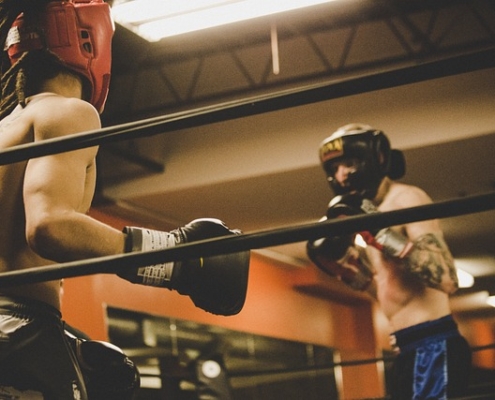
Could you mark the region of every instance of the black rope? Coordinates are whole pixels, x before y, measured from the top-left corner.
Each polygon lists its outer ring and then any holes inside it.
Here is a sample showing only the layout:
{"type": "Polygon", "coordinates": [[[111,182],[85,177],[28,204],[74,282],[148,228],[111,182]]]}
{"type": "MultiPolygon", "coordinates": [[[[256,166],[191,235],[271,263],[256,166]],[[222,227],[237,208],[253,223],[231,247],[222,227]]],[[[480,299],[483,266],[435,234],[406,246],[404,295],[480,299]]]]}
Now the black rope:
{"type": "MultiPolygon", "coordinates": [[[[282,369],[280,368],[264,369],[260,371],[229,371],[229,377],[252,377],[261,375],[274,374],[297,372],[308,372],[332,369],[336,367],[350,367],[371,364],[375,364],[379,362],[388,363],[394,361],[396,357],[395,355],[372,358],[341,361],[335,361],[331,363],[327,363],[316,365],[287,368],[282,369]]],[[[471,352],[477,352],[490,349],[495,351],[495,343],[482,346],[471,347],[471,352]]]]}
{"type": "Polygon", "coordinates": [[[390,226],[438,218],[452,217],[495,209],[495,191],[491,193],[440,202],[404,209],[386,212],[353,216],[347,218],[263,231],[232,236],[226,236],[179,245],[175,247],[147,252],[128,253],[59,264],[30,268],[22,270],[11,271],[0,274],[0,287],[4,287],[100,273],[114,273],[125,268],[131,268],[173,261],[217,255],[304,241],[324,237],[329,237],[361,231],[379,229],[390,226]]]}
{"type": "Polygon", "coordinates": [[[105,128],[11,147],[0,151],[0,165],[5,165],[38,157],[105,144],[119,140],[135,139],[198,126],[259,114],[372,91],[438,78],[495,67],[495,48],[474,53],[458,56],[413,66],[363,76],[340,81],[332,81],[250,98],[218,104],[105,128]]]}
{"type": "MultiPolygon", "coordinates": [[[[343,361],[334,361],[331,363],[324,363],[317,365],[306,366],[287,368],[277,368],[265,369],[258,371],[229,371],[229,377],[252,377],[261,375],[274,374],[297,372],[308,372],[322,370],[332,369],[336,367],[350,367],[362,365],[373,364],[380,362],[386,363],[393,362],[397,356],[393,355],[388,355],[390,356],[385,356],[373,358],[349,360],[343,361]]],[[[487,344],[487,345],[471,347],[471,351],[474,353],[486,350],[495,350],[495,343],[487,344]]]]}

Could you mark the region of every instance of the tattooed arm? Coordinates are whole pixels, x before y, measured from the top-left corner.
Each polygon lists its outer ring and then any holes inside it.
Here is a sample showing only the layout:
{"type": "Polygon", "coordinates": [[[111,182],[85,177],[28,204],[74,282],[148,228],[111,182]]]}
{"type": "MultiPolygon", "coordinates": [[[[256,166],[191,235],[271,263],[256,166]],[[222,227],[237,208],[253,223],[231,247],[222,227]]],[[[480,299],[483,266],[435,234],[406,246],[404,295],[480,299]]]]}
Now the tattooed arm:
{"type": "Polygon", "coordinates": [[[404,259],[404,264],[407,270],[422,280],[427,286],[452,294],[458,289],[458,280],[454,263],[453,258],[441,233],[429,233],[421,236],[414,240],[412,249],[404,259]]]}
{"type": "MultiPolygon", "coordinates": [[[[418,221],[395,227],[389,231],[403,238],[403,243],[409,243],[402,254],[394,254],[402,260],[398,263],[414,276],[420,279],[427,286],[452,294],[458,289],[458,281],[453,258],[444,238],[438,218],[432,220],[418,221]]],[[[403,208],[408,208],[432,203],[431,199],[422,189],[408,185],[394,183],[390,188],[388,195],[379,207],[379,211],[388,211],[403,208]]],[[[385,242],[387,237],[378,238],[380,233],[376,236],[379,241],[385,242]]]]}

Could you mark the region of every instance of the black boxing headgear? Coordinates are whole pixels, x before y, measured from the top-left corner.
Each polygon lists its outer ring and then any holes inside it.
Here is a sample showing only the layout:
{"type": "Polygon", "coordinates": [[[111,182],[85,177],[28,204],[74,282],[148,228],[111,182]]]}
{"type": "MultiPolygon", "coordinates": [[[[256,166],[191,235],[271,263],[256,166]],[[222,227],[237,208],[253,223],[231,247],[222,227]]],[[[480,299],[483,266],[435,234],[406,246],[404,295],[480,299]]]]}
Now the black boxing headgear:
{"type": "Polygon", "coordinates": [[[383,132],[367,126],[351,125],[339,129],[321,143],[319,153],[320,161],[325,171],[330,185],[336,195],[344,194],[355,191],[368,198],[374,198],[384,177],[389,176],[394,179],[401,177],[404,172],[402,154],[397,150],[391,150],[390,142],[383,132]],[[334,177],[336,171],[335,164],[350,159],[355,160],[354,170],[350,172],[347,179],[348,185],[343,187],[334,177]],[[392,159],[402,159],[402,165],[398,165],[400,172],[391,173],[393,164],[392,159]]]}

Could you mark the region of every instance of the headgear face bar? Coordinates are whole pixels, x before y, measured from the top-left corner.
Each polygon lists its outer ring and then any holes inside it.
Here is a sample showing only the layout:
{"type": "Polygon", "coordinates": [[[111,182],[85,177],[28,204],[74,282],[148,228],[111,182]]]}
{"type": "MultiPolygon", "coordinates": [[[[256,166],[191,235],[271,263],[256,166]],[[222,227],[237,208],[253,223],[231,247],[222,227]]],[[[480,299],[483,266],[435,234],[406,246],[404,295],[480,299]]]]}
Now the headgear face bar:
{"type": "Polygon", "coordinates": [[[372,129],[354,129],[348,130],[340,128],[321,143],[319,153],[321,163],[326,173],[330,185],[336,195],[344,194],[352,191],[356,191],[367,197],[372,198],[376,195],[379,186],[384,176],[389,176],[395,179],[400,178],[404,172],[394,172],[394,161],[397,150],[392,150],[388,139],[382,131],[372,129]],[[354,170],[349,176],[349,186],[343,188],[335,179],[335,164],[346,159],[355,159],[357,163],[354,170]]]}

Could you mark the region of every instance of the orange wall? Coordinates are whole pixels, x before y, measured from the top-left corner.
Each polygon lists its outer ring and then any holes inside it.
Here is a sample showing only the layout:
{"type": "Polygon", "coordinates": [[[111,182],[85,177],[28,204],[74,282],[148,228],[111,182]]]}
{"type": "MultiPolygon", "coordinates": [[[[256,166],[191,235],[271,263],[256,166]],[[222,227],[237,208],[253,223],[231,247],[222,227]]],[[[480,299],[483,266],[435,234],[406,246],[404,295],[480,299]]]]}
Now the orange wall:
{"type": "Polygon", "coordinates": [[[495,323],[494,318],[477,319],[471,318],[466,319],[461,315],[456,318],[460,331],[473,348],[479,347],[483,349],[473,353],[473,365],[480,368],[491,369],[495,369],[495,349],[492,345],[495,341],[495,323]]]}
{"type": "MultiPolygon", "coordinates": [[[[372,358],[376,356],[376,342],[373,328],[372,307],[369,302],[359,298],[311,265],[301,268],[275,262],[254,252],[251,258],[248,291],[245,306],[238,315],[229,317],[215,316],[195,307],[189,298],[168,290],[134,285],[115,276],[102,274],[64,280],[63,317],[68,323],[82,330],[95,339],[108,339],[104,313],[106,305],[158,315],[174,317],[269,336],[318,344],[333,347],[339,350],[343,361],[372,358]]],[[[379,397],[384,394],[376,366],[343,367],[343,398],[379,397]]],[[[118,228],[124,225],[123,221],[93,211],[94,216],[118,228]]]]}

